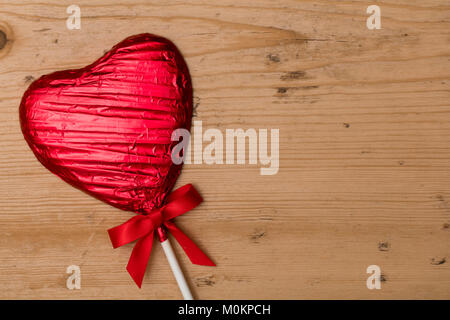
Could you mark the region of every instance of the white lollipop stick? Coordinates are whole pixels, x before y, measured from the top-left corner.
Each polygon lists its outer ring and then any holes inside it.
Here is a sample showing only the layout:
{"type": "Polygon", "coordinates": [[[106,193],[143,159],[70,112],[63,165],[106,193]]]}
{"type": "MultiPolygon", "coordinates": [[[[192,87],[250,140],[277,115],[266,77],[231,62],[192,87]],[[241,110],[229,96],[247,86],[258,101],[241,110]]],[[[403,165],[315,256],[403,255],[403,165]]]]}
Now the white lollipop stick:
{"type": "Polygon", "coordinates": [[[183,274],[173,250],[168,238],[161,242],[160,242],[168,261],[172,271],[175,277],[180,290],[183,296],[184,300],[193,300],[193,297],[183,274]]]}

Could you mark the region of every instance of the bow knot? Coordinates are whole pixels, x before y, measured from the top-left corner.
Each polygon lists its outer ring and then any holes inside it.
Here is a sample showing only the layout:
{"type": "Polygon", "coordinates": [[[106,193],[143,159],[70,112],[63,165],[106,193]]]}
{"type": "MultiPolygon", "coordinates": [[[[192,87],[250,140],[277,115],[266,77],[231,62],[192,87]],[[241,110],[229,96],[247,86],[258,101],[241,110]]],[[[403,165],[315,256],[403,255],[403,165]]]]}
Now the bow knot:
{"type": "Polygon", "coordinates": [[[148,215],[136,215],[123,224],[108,230],[113,247],[116,248],[137,240],[138,240],[134,247],[127,266],[127,270],[140,289],[152,247],[154,233],[156,229],[160,235],[164,233],[163,228],[167,229],[176,239],[190,259],[192,263],[202,265],[214,266],[216,265],[170,220],[189,211],[199,205],[203,200],[192,185],[188,184],[171,193],[167,198],[163,207],[152,210],[148,215]]]}
{"type": "Polygon", "coordinates": [[[157,228],[161,226],[163,223],[163,209],[159,208],[152,211],[147,215],[143,216],[151,220],[153,227],[153,228],[157,228]]]}

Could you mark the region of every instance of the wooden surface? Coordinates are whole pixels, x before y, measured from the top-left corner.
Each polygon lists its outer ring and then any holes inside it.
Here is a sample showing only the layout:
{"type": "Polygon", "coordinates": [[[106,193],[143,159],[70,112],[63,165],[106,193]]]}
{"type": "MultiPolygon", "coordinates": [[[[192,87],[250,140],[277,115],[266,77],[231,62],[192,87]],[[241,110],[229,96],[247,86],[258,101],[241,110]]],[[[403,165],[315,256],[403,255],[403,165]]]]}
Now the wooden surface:
{"type": "Polygon", "coordinates": [[[186,165],[177,185],[193,182],[206,200],[201,206],[176,221],[219,265],[215,268],[192,265],[177,245],[175,249],[197,298],[207,299],[248,298],[300,299],[321,298],[425,298],[450,299],[450,50],[450,2],[442,0],[324,1],[251,1],[127,1],[77,1],[82,13],[81,30],[66,29],[66,8],[74,2],[55,0],[2,0],[0,7],[0,28],[7,38],[0,37],[0,204],[0,298],[35,298],[77,299],[81,298],[162,299],[181,297],[160,247],[155,246],[142,290],[136,288],[125,269],[132,245],[112,250],[106,231],[130,216],[94,199],[64,183],[41,166],[24,141],[19,127],[18,108],[22,94],[33,80],[51,71],[81,67],[96,60],[103,52],[129,35],[148,31],[172,39],[185,56],[193,78],[197,117],[205,128],[280,128],[280,171],[274,176],[261,176],[257,165],[186,165]],[[380,6],[382,30],[366,29],[366,7],[375,3],[380,6]],[[81,290],[66,289],[66,267],[73,264],[81,266],[81,290]],[[367,266],[380,265],[383,280],[381,290],[367,290],[367,266]]]}

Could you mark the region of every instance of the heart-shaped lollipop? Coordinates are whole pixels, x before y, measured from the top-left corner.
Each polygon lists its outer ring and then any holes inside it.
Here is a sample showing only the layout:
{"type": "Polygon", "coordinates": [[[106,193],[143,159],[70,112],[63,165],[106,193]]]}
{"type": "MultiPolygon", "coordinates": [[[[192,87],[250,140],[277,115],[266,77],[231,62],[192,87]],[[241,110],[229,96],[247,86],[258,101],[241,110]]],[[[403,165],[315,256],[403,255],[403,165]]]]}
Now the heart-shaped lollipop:
{"type": "Polygon", "coordinates": [[[129,272],[140,287],[150,251],[154,231],[163,225],[175,236],[194,263],[215,265],[169,221],[199,204],[201,199],[192,186],[175,193],[165,205],[166,197],[173,187],[181,170],[181,165],[175,165],[171,158],[172,147],[177,143],[171,140],[173,130],[180,128],[190,129],[192,114],[192,87],[188,69],[183,58],[177,49],[169,40],[149,34],[140,34],[126,39],[115,46],[99,60],[81,69],[62,71],[43,76],[31,84],[23,97],[20,107],[20,119],[24,137],[36,156],[45,167],[68,183],[115,207],[142,214],[123,225],[110,230],[110,236],[115,247],[139,239],[146,244],[138,242],[128,266],[129,272]]]}
{"type": "Polygon", "coordinates": [[[171,141],[172,131],[178,128],[190,128],[192,113],[192,88],[188,69],[179,51],[169,40],[149,34],[142,34],[127,38],[94,63],[80,69],[62,71],[43,76],[31,84],[23,97],[20,108],[20,118],[24,137],[36,156],[45,167],[65,181],[103,201],[121,209],[142,213],[150,212],[154,207],[159,207],[180,173],[181,167],[171,162],[171,150],[175,142],[171,141]]]}

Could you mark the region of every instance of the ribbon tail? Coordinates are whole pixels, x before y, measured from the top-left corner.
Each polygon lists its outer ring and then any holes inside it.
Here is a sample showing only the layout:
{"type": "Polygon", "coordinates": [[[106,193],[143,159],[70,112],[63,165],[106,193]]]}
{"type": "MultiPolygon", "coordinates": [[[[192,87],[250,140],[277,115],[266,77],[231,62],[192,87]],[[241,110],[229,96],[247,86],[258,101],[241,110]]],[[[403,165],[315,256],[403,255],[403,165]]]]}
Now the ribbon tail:
{"type": "Polygon", "coordinates": [[[200,248],[179,229],[174,223],[170,221],[166,221],[164,224],[165,226],[175,238],[181,246],[193,264],[209,266],[216,266],[214,262],[208,258],[206,254],[202,252],[200,248]]]}
{"type": "Polygon", "coordinates": [[[130,275],[133,279],[139,288],[141,288],[142,283],[152,248],[153,238],[153,232],[151,232],[139,240],[136,244],[133,249],[127,266],[127,270],[130,275]]]}

